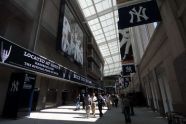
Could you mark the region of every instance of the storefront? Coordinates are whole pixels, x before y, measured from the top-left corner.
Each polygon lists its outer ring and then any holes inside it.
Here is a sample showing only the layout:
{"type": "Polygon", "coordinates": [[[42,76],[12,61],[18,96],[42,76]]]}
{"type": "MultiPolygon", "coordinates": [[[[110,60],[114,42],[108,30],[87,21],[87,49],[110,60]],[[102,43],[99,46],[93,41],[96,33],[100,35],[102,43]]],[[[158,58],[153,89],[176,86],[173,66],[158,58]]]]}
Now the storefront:
{"type": "Polygon", "coordinates": [[[1,65],[3,70],[7,70],[8,76],[5,74],[8,78],[6,78],[7,84],[6,82],[7,88],[4,92],[4,100],[2,100],[4,103],[3,115],[7,117],[19,117],[24,116],[29,114],[31,110],[37,110],[49,107],[53,107],[61,105],[66,104],[74,99],[77,94],[81,92],[82,89],[85,89],[85,87],[90,87],[94,88],[95,86],[92,81],[84,76],[79,74],[60,65],[42,56],[36,54],[32,52],[13,43],[2,37],[0,37],[1,43],[1,65]]]}

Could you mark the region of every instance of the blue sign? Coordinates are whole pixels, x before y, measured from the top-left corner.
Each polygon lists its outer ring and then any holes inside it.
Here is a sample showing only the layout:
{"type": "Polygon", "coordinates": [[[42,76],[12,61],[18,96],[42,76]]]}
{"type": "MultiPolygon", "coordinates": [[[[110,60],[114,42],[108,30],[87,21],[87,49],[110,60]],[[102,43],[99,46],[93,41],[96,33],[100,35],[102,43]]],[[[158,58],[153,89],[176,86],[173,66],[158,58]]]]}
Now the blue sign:
{"type": "Polygon", "coordinates": [[[121,75],[125,76],[129,76],[131,72],[132,73],[133,73],[137,72],[135,70],[135,65],[133,64],[126,64],[122,65],[122,67],[123,73],[122,71],[123,74],[121,75]]]}
{"type": "Polygon", "coordinates": [[[161,18],[159,10],[157,4],[155,0],[150,0],[152,1],[149,1],[133,5],[125,7],[118,9],[119,15],[119,17],[118,28],[121,29],[136,26],[145,24],[155,22],[161,21],[161,18]]]}
{"type": "Polygon", "coordinates": [[[11,65],[15,67],[17,67],[35,72],[37,72],[45,74],[70,81],[73,81],[82,84],[91,86],[95,86],[93,83],[93,81],[86,77],[73,71],[66,68],[42,56],[36,54],[11,42],[4,38],[0,37],[0,49],[1,53],[0,58],[0,64],[11,65]]]}

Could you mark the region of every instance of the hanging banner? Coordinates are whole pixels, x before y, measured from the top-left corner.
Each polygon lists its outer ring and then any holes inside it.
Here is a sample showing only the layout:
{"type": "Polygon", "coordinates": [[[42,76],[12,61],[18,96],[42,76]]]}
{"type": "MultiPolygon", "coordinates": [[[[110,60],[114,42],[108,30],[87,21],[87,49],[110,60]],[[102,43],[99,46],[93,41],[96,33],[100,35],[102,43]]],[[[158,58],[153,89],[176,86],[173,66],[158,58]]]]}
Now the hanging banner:
{"type": "Polygon", "coordinates": [[[120,28],[119,33],[120,49],[121,57],[122,64],[133,63],[134,63],[133,52],[131,42],[130,33],[128,28],[126,29],[121,29],[120,28]]]}
{"type": "Polygon", "coordinates": [[[161,18],[159,10],[157,4],[155,0],[150,0],[152,1],[149,1],[133,5],[125,7],[118,9],[119,17],[118,28],[121,29],[127,28],[131,27],[145,24],[155,22],[161,21],[161,18]]]}
{"type": "Polygon", "coordinates": [[[78,82],[78,83],[86,85],[93,85],[93,81],[84,76],[83,76],[56,63],[46,58],[29,51],[28,50],[17,45],[1,37],[0,38],[0,53],[1,51],[0,58],[0,63],[3,64],[9,65],[20,68],[25,69],[32,71],[41,73],[56,77],[70,81],[78,82]]]}
{"type": "Polygon", "coordinates": [[[123,84],[124,82],[123,87],[126,88],[128,87],[130,82],[131,82],[131,77],[129,76],[124,76],[123,79],[124,80],[123,84]]]}
{"type": "Polygon", "coordinates": [[[134,63],[130,63],[132,64],[128,64],[122,65],[122,67],[123,73],[122,71],[123,75],[124,76],[130,76],[131,73],[135,73],[136,71],[135,72],[135,67],[134,63]]]}

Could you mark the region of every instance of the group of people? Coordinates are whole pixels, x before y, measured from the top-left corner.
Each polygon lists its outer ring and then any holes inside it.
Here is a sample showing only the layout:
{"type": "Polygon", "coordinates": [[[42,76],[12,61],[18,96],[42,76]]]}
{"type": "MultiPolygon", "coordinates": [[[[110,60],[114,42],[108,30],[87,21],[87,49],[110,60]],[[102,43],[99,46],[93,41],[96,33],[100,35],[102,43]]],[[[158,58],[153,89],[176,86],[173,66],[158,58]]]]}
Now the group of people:
{"type": "Polygon", "coordinates": [[[85,103],[85,108],[87,116],[88,119],[90,116],[90,109],[92,110],[92,114],[95,118],[96,103],[98,106],[98,108],[100,117],[104,116],[103,115],[102,110],[102,108],[104,104],[104,99],[101,94],[98,94],[97,98],[95,95],[95,94],[94,92],[91,97],[89,96],[91,95],[87,94],[84,99],[85,103]]]}
{"type": "Polygon", "coordinates": [[[92,111],[91,115],[92,113],[93,117],[97,117],[95,116],[96,104],[98,107],[100,117],[104,116],[103,115],[102,111],[102,107],[106,104],[105,101],[105,100],[102,95],[101,93],[98,93],[97,97],[94,92],[93,94],[92,92],[92,96],[88,95],[90,94],[84,94],[81,98],[80,95],[77,96],[76,101],[76,109],[74,110],[79,110],[80,108],[80,101],[82,101],[83,107],[84,110],[85,108],[87,118],[89,118],[90,117],[90,112],[92,111]]]}
{"type": "Polygon", "coordinates": [[[124,114],[126,123],[131,123],[131,115],[134,115],[133,104],[133,97],[129,95],[124,94],[120,94],[120,96],[116,95],[118,94],[109,95],[111,94],[103,95],[100,92],[96,97],[95,93],[92,93],[92,95],[86,94],[83,96],[78,95],[76,99],[76,110],[79,110],[80,108],[80,100],[83,104],[83,109],[85,109],[86,113],[86,117],[88,118],[90,117],[90,113],[92,110],[92,114],[94,118],[95,116],[96,105],[98,106],[99,114],[101,118],[103,115],[102,111],[102,107],[105,106],[110,110],[112,106],[114,107],[118,107],[119,99],[121,102],[122,113],[124,114]]]}
{"type": "Polygon", "coordinates": [[[95,117],[96,104],[98,107],[100,117],[104,116],[103,115],[102,111],[102,107],[105,106],[110,110],[112,106],[115,107],[113,106],[117,107],[118,106],[119,96],[115,94],[109,95],[111,94],[105,94],[105,95],[100,93],[99,92],[96,96],[95,93],[92,93],[92,95],[86,94],[79,95],[81,94],[79,94],[76,98],[76,109],[74,110],[79,110],[80,108],[80,102],[82,102],[83,109],[87,110],[86,111],[87,117],[91,116],[90,115],[90,110],[92,110],[92,115],[95,117]]]}

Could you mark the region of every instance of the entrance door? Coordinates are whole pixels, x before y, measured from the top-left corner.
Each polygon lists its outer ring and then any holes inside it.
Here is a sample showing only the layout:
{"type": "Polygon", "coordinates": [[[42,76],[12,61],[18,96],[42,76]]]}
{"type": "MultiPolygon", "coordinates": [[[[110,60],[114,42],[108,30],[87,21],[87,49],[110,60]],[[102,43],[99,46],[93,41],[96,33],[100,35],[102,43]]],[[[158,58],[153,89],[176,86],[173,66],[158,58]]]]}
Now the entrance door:
{"type": "Polygon", "coordinates": [[[35,111],[36,111],[37,103],[38,103],[38,99],[40,91],[39,89],[34,89],[33,97],[32,104],[32,109],[30,110],[35,111]]]}
{"type": "Polygon", "coordinates": [[[66,104],[68,97],[68,92],[67,91],[63,91],[61,94],[62,105],[66,105],[67,103],[66,104]]]}

